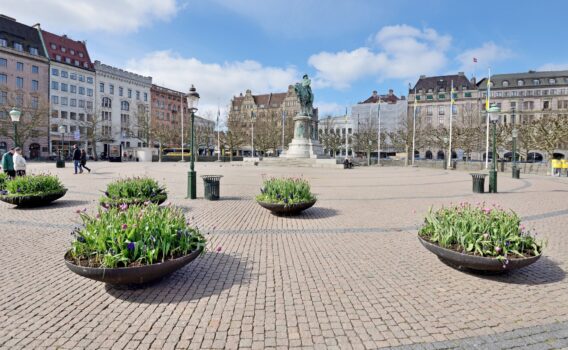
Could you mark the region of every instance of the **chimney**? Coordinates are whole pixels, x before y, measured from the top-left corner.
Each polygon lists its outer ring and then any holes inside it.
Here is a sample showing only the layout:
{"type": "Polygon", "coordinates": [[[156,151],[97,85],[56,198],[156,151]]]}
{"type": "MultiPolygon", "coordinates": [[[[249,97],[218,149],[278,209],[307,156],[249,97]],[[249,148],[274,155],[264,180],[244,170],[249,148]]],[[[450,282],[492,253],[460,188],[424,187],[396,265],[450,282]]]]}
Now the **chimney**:
{"type": "Polygon", "coordinates": [[[458,72],[458,76],[464,76],[465,75],[464,72],[458,72]]]}
{"type": "Polygon", "coordinates": [[[388,95],[391,96],[393,95],[393,89],[389,89],[388,91],[388,95]]]}
{"type": "Polygon", "coordinates": [[[470,84],[476,85],[476,78],[474,77],[472,77],[470,81],[472,83],[470,84]]]}

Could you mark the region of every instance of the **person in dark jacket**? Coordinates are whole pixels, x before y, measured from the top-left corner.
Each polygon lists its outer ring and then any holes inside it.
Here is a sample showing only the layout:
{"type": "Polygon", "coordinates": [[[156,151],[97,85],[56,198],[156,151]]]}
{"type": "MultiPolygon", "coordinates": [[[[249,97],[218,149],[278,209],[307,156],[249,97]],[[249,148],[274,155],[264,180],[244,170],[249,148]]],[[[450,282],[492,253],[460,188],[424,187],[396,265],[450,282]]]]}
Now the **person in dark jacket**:
{"type": "Polygon", "coordinates": [[[80,164],[82,169],[83,168],[87,169],[90,174],[91,170],[91,169],[86,166],[87,160],[87,155],[85,149],[81,150],[81,159],[80,164]]]}
{"type": "Polygon", "coordinates": [[[13,157],[14,153],[14,148],[11,148],[8,152],[4,153],[3,157],[2,158],[2,165],[3,171],[11,178],[15,178],[16,174],[14,167],[13,157]]]}
{"type": "Polygon", "coordinates": [[[73,152],[74,170],[76,175],[79,169],[80,173],[83,173],[83,171],[81,167],[81,152],[78,148],[76,144],[74,144],[73,147],[74,151],[73,152]]]}

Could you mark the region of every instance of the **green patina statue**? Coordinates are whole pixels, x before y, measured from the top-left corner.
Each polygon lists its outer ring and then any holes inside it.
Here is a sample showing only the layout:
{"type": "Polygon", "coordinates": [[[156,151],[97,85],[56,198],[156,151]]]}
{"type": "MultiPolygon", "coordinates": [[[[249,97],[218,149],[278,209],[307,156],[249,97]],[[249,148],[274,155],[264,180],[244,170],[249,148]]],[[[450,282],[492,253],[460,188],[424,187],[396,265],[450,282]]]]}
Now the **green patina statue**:
{"type": "Polygon", "coordinates": [[[312,117],[313,113],[313,99],[314,101],[313,95],[310,84],[311,84],[311,81],[306,73],[303,78],[301,83],[295,83],[295,91],[300,101],[301,109],[300,114],[307,116],[312,117]]]}

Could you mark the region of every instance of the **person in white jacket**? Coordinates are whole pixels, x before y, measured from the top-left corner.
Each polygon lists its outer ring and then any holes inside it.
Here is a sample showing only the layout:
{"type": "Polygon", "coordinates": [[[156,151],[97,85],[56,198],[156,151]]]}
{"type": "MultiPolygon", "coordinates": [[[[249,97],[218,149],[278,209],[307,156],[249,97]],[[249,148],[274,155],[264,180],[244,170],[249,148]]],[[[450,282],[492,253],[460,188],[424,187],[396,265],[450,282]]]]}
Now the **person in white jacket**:
{"type": "Polygon", "coordinates": [[[22,156],[21,149],[22,148],[16,147],[14,151],[15,151],[13,158],[14,165],[14,169],[16,173],[16,176],[25,176],[26,174],[26,163],[25,158],[22,156]]]}

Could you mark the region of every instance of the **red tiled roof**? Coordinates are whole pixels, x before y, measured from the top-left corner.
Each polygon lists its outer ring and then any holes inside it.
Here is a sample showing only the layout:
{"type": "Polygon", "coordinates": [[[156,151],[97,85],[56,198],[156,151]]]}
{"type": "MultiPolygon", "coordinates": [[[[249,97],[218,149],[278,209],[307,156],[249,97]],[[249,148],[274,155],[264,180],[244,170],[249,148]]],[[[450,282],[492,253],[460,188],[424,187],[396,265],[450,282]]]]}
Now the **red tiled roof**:
{"type": "Polygon", "coordinates": [[[64,35],[62,36],[51,33],[44,30],[41,30],[44,42],[45,43],[49,58],[55,61],[58,54],[61,58],[59,62],[85,69],[93,70],[94,66],[91,60],[84,42],[73,40],[64,35]],[[70,59],[71,63],[66,62],[66,58],[70,59]],[[79,61],[79,65],[75,65],[75,61],[79,61]],[[55,45],[55,49],[51,47],[53,43],[55,45]],[[79,57],[81,52],[84,57],[79,57]],[[66,48],[64,53],[62,47],[66,48]],[[85,63],[87,63],[87,67],[85,67],[85,63]]]}

